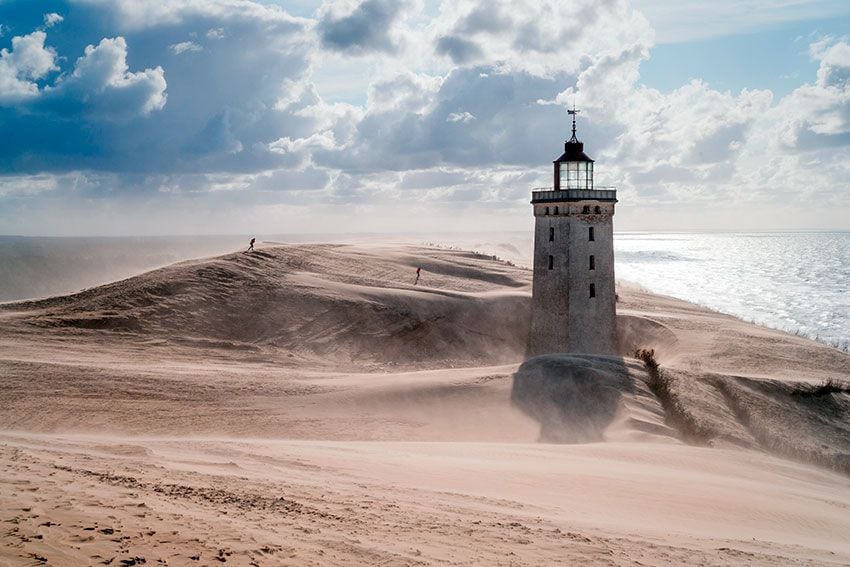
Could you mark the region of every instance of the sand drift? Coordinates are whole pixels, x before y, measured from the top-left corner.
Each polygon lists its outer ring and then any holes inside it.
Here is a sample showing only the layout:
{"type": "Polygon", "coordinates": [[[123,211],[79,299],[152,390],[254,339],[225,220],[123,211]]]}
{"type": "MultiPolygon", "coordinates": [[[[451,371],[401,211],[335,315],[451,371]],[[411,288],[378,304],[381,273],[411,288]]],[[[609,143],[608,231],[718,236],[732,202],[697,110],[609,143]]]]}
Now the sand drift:
{"type": "MultiPolygon", "coordinates": [[[[532,562],[546,563],[564,553],[563,533],[572,525],[575,562],[617,547],[624,561],[662,557],[646,543],[682,525],[688,534],[666,558],[694,557],[720,542],[774,564],[815,557],[813,549],[830,549],[850,559],[850,541],[835,546],[835,533],[850,533],[850,519],[837,520],[850,502],[850,427],[850,356],[835,349],[634,288],[618,289],[619,356],[549,355],[526,360],[531,272],[487,256],[454,250],[405,246],[299,245],[274,247],[177,264],[72,295],[0,305],[0,456],[7,476],[72,502],[73,496],[47,478],[56,475],[105,494],[126,489],[157,508],[147,522],[99,505],[103,518],[117,515],[126,529],[150,530],[177,501],[195,511],[177,522],[192,527],[196,543],[146,536],[132,542],[150,556],[190,561],[193,545],[209,559],[221,550],[212,543],[216,533],[255,533],[257,546],[230,544],[230,563],[278,564],[283,548],[253,522],[261,516],[282,533],[300,530],[290,553],[317,563],[440,563],[454,560],[446,550],[465,533],[489,550],[477,559],[495,565],[522,539],[545,541],[532,562]],[[573,509],[550,476],[573,470],[623,487],[697,475],[703,464],[712,467],[715,482],[746,494],[740,480],[763,468],[773,483],[815,477],[823,492],[798,492],[804,529],[790,539],[779,523],[769,530],[725,501],[723,512],[688,525],[695,513],[656,508],[659,533],[638,520],[645,497],[597,493],[574,498],[573,509]],[[438,493],[455,516],[474,519],[447,523],[413,503],[438,493]],[[362,501],[366,485],[380,512],[355,523],[351,502],[362,501]],[[426,525],[441,525],[444,533],[423,550],[411,537],[426,525]],[[402,527],[374,540],[362,536],[385,518],[402,527]],[[753,536],[737,539],[723,527],[732,518],[753,527],[753,536]],[[633,356],[636,349],[653,349],[660,371],[655,373],[633,356]],[[529,530],[493,541],[507,517],[529,530]],[[322,501],[322,487],[336,486],[341,493],[322,501]],[[614,521],[602,510],[634,510],[614,521]],[[268,495],[286,481],[286,499],[268,495]],[[541,517],[546,537],[526,521],[541,517]],[[616,538],[637,533],[647,539],[629,543],[616,538]],[[331,532],[322,542],[304,529],[331,532]],[[748,542],[755,536],[769,542],[757,550],[748,542]],[[644,454],[656,473],[635,464],[644,454]],[[475,509],[492,525],[474,524],[475,509]],[[227,523],[220,510],[230,510],[237,525],[227,523]],[[390,512],[394,497],[406,512],[390,512]],[[335,562],[318,551],[336,549],[335,562]],[[422,267],[422,280],[414,286],[416,267],[422,267]],[[616,474],[604,463],[617,462],[616,474]]],[[[88,556],[31,537],[42,528],[21,512],[17,521],[32,532],[5,535],[9,559],[64,549],[66,565],[123,554],[102,531],[116,526],[96,526],[88,556]]],[[[16,495],[16,484],[0,484],[0,505],[41,510],[40,516],[62,516],[67,528],[101,512],[66,513],[16,495]]],[[[767,493],[758,514],[790,514],[781,494],[767,493]]],[[[684,482],[675,498],[682,502],[693,483],[684,482]]],[[[652,499],[664,499],[663,491],[651,489],[652,499]]]]}

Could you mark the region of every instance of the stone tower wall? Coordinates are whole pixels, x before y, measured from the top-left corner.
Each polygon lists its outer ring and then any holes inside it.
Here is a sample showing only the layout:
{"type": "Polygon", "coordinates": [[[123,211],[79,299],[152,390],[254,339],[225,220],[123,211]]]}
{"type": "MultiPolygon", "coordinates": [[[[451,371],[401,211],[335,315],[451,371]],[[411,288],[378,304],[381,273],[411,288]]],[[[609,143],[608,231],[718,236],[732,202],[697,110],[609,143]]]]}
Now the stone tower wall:
{"type": "Polygon", "coordinates": [[[529,348],[529,355],[562,352],[577,352],[593,354],[615,354],[617,349],[616,340],[616,306],[614,280],[613,225],[614,203],[591,200],[535,204],[535,241],[531,337],[529,348]],[[595,285],[595,297],[590,298],[590,283],[595,285]],[[589,240],[589,227],[594,228],[594,241],[589,240]],[[590,255],[594,256],[594,269],[590,269],[590,255]],[[552,256],[552,269],[549,269],[549,256],[552,256]],[[590,213],[583,213],[585,207],[589,207],[590,213]],[[601,208],[599,213],[594,212],[596,207],[601,208]]]}

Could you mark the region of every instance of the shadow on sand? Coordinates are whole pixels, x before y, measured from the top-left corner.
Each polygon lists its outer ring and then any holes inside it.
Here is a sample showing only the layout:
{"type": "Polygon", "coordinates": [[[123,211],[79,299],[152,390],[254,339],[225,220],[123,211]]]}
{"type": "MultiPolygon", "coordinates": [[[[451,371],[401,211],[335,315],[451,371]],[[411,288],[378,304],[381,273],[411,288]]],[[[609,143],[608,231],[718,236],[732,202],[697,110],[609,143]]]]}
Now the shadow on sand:
{"type": "Polygon", "coordinates": [[[613,421],[617,413],[620,401],[624,394],[633,392],[634,386],[622,357],[572,354],[551,354],[532,358],[523,363],[514,375],[511,399],[513,404],[541,424],[540,441],[554,443],[583,443],[603,440],[604,431],[613,421]]]}

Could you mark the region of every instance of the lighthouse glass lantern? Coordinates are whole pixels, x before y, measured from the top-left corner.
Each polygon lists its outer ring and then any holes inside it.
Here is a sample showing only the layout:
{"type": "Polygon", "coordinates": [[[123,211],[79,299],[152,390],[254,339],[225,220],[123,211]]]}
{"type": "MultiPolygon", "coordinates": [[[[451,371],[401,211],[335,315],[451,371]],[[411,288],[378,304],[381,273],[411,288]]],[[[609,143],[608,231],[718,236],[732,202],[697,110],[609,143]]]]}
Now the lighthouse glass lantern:
{"type": "Polygon", "coordinates": [[[565,143],[565,152],[554,162],[555,170],[555,190],[593,190],[593,167],[594,161],[583,152],[583,143],[577,140],[576,134],[575,115],[578,111],[573,109],[568,111],[573,117],[572,138],[565,143]]]}
{"type": "Polygon", "coordinates": [[[569,161],[559,162],[560,167],[559,180],[560,190],[593,190],[593,160],[580,160],[578,161],[569,161]]]}

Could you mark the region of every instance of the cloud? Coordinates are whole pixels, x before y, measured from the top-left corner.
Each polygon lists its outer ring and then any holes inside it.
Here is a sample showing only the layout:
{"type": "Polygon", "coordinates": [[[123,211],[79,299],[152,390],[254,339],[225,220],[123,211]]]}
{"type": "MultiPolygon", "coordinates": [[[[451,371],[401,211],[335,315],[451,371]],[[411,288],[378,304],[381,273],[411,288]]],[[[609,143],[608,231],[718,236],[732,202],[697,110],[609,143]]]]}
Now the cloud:
{"type": "Polygon", "coordinates": [[[370,110],[389,109],[396,108],[402,104],[408,109],[415,112],[423,112],[434,104],[434,95],[442,82],[442,78],[423,74],[418,74],[407,71],[402,71],[389,78],[377,79],[370,84],[368,95],[367,106],[370,110]]]}
{"type": "Polygon", "coordinates": [[[465,112],[455,112],[448,115],[446,119],[449,122],[462,122],[464,123],[469,122],[475,119],[475,116],[468,112],[464,111],[465,112]]]}
{"type": "Polygon", "coordinates": [[[167,86],[162,66],[138,72],[130,72],[127,63],[127,42],[121,36],[114,38],[104,38],[96,45],[86,45],[84,55],[78,59],[70,76],[60,79],[53,88],[48,91],[50,98],[61,104],[68,98],[75,99],[88,115],[96,119],[121,120],[141,114],[145,115],[165,107],[167,86]]]}
{"type": "Polygon", "coordinates": [[[788,151],[808,153],[833,148],[850,149],[850,44],[830,39],[828,43],[816,42],[809,51],[820,60],[815,82],[800,86],[780,101],[766,115],[758,134],[765,139],[763,143],[780,154],[788,151]]]}
{"type": "MultiPolygon", "coordinates": [[[[746,186],[745,202],[764,198],[764,183],[758,181],[763,165],[772,161],[769,151],[784,152],[775,140],[794,139],[793,145],[817,152],[818,146],[847,144],[846,86],[850,57],[840,42],[814,48],[821,58],[817,82],[778,102],[769,91],[745,89],[739,93],[719,92],[698,79],[666,94],[640,85],[640,64],[650,56],[652,30],[622,2],[571,7],[583,15],[569,22],[543,14],[547,7],[557,14],[558,6],[509,10],[504,3],[495,2],[489,16],[473,3],[459,3],[444,11],[432,30],[436,50],[448,53],[457,67],[416,96],[402,88],[388,89],[397,96],[372,101],[352,129],[353,134],[333,148],[316,148],[312,155],[317,164],[346,171],[355,178],[381,171],[433,171],[448,168],[513,171],[529,168],[540,184],[549,182],[548,163],[569,131],[564,108],[577,99],[583,111],[579,135],[599,162],[598,183],[617,183],[626,195],[633,194],[644,204],[710,202],[737,197],[746,186]],[[548,53],[559,67],[532,56],[533,52],[548,53]],[[469,55],[448,46],[474,45],[469,55]],[[792,101],[807,111],[790,112],[792,101]]],[[[784,178],[777,177],[774,165],[768,168],[775,198],[782,193],[800,198],[793,186],[806,168],[792,155],[783,162],[784,178]]],[[[832,159],[826,178],[841,174],[838,164],[846,155],[832,159]]],[[[809,184],[808,195],[821,194],[823,184],[809,184]]],[[[396,84],[393,80],[381,79],[382,86],[396,84]]]]}
{"type": "Polygon", "coordinates": [[[403,3],[396,0],[365,0],[348,14],[340,17],[329,12],[320,20],[317,27],[323,47],[356,55],[372,52],[381,52],[394,53],[399,49],[398,40],[392,37],[393,26],[402,12],[403,3]]]}
{"type": "Polygon", "coordinates": [[[496,65],[537,75],[551,75],[559,73],[576,73],[583,65],[582,57],[598,55],[609,49],[621,50],[625,46],[637,44],[647,47],[652,43],[653,33],[646,19],[625,0],[563,2],[556,0],[493,0],[484,5],[474,0],[459,0],[444,4],[440,14],[433,24],[434,48],[437,54],[449,56],[456,65],[496,65]]]}
{"type": "Polygon", "coordinates": [[[432,102],[426,107],[421,106],[420,92],[398,97],[394,105],[369,108],[354,127],[352,137],[333,150],[316,150],[314,158],[318,164],[354,171],[397,170],[428,168],[440,165],[484,166],[497,164],[508,165],[530,165],[557,151],[558,141],[566,130],[566,113],[562,107],[536,105],[536,99],[542,95],[552,97],[571,79],[567,74],[552,78],[536,77],[524,72],[510,72],[488,66],[456,68],[442,81],[433,83],[428,95],[432,102]]]}
{"type": "Polygon", "coordinates": [[[506,6],[496,3],[488,5],[479,5],[474,7],[464,16],[459,20],[456,26],[457,30],[463,33],[470,34],[475,34],[479,32],[496,33],[500,33],[510,29],[512,25],[512,20],[508,15],[506,6]]]}
{"type": "Polygon", "coordinates": [[[438,7],[416,0],[326,1],[312,19],[293,17],[277,4],[238,0],[139,2],[135,0],[55,0],[51,7],[67,17],[59,28],[34,28],[45,16],[37,3],[0,4],[0,19],[17,35],[0,39],[0,122],[16,136],[0,137],[0,232],[29,220],[39,227],[65,209],[82,230],[91,225],[86,210],[107,227],[109,215],[124,210],[128,220],[142,210],[148,218],[209,228],[209,218],[226,223],[227,229],[286,226],[286,230],[404,229],[470,225],[523,228],[528,222],[528,190],[551,183],[551,165],[569,134],[568,105],[580,106],[579,136],[597,162],[597,184],[619,186],[624,218],[661,218],[659,211],[709,209],[713,211],[765,211],[802,205],[792,220],[815,218],[813,210],[847,211],[846,183],[850,170],[850,52],[846,39],[825,38],[809,47],[819,71],[781,100],[767,90],[720,91],[698,78],[664,93],[641,84],[641,66],[651,54],[655,33],[644,17],[628,0],[544,0],[442,1],[438,7]],[[396,208],[401,198],[409,214],[401,219],[396,208]],[[332,99],[340,89],[355,96],[332,99]]]}
{"type": "MultiPolygon", "coordinates": [[[[833,36],[828,35],[818,39],[810,44],[808,50],[811,57],[816,60],[819,60],[823,58],[827,50],[834,44],[836,40],[833,36]]],[[[802,40],[804,38],[800,37],[798,39],[802,40]]]]}
{"type": "Polygon", "coordinates": [[[71,0],[71,4],[90,7],[92,13],[107,18],[108,25],[124,33],[133,33],[145,30],[184,26],[188,23],[211,23],[225,30],[229,26],[217,24],[245,24],[249,25],[262,22],[272,25],[272,29],[288,24],[295,28],[304,24],[305,20],[293,17],[277,5],[257,2],[250,0],[162,0],[143,2],[135,0],[71,0]]]}
{"type": "Polygon", "coordinates": [[[475,181],[474,175],[462,170],[451,171],[440,168],[408,172],[404,174],[399,185],[403,189],[428,189],[438,187],[451,187],[469,183],[475,181]]]}
{"type": "MultiPolygon", "coordinates": [[[[216,171],[242,173],[300,164],[304,155],[272,152],[268,144],[282,137],[308,137],[318,119],[300,113],[313,102],[303,99],[288,100],[287,91],[303,89],[313,46],[307,22],[290,16],[279,8],[235,0],[200,2],[189,0],[164,3],[111,2],[96,0],[66,0],[55,5],[64,13],[76,14],[63,23],[62,54],[44,45],[46,34],[40,30],[15,41],[0,62],[0,121],[20,134],[14,140],[0,139],[0,173],[82,170],[168,174],[216,171]],[[199,40],[213,30],[202,51],[194,50],[199,40]],[[41,60],[32,56],[39,47],[41,60]]],[[[11,11],[0,3],[0,19],[13,23],[31,18],[38,6],[23,3],[11,11]]]]}
{"type": "Polygon", "coordinates": [[[254,179],[251,188],[257,191],[289,192],[298,191],[304,191],[313,192],[322,190],[326,188],[331,179],[330,173],[326,170],[313,167],[307,167],[303,169],[286,169],[263,174],[254,179]]]}
{"type": "MultiPolygon", "coordinates": [[[[574,88],[579,75],[595,67],[600,75],[615,67],[619,74],[626,65],[618,62],[624,58],[634,70],[647,55],[652,34],[643,18],[621,0],[597,3],[588,0],[569,5],[553,1],[544,2],[495,0],[484,9],[479,2],[463,0],[443,3],[439,15],[420,38],[433,40],[433,49],[448,56],[455,65],[441,77],[426,84],[424,73],[403,72],[394,78],[382,77],[373,84],[366,110],[350,128],[351,137],[338,140],[334,149],[318,148],[312,154],[317,164],[350,172],[396,171],[440,167],[525,167],[544,164],[556,156],[568,130],[565,102],[554,100],[565,88],[574,88]],[[418,88],[408,89],[415,76],[421,77],[418,88]],[[553,105],[537,104],[540,99],[553,100],[553,105]]],[[[622,79],[625,84],[621,91],[632,89],[638,75],[633,72],[622,79]]],[[[550,175],[541,169],[540,177],[546,179],[550,175]]]]}
{"type": "Polygon", "coordinates": [[[102,119],[112,119],[149,113],[164,107],[166,83],[161,66],[135,73],[129,71],[126,61],[127,45],[123,37],[101,39],[100,44],[86,46],[84,55],[77,60],[70,74],[59,76],[53,84],[45,84],[40,88],[38,81],[47,77],[49,73],[60,70],[57,64],[57,53],[53,48],[45,47],[46,31],[36,31],[26,35],[12,38],[12,51],[0,50],[0,105],[30,105],[40,110],[51,110],[61,114],[84,112],[91,116],[102,119]]]}
{"type": "Polygon", "coordinates": [[[822,88],[834,87],[840,89],[844,89],[850,86],[850,45],[843,42],[838,42],[822,52],[820,64],[817,76],[817,85],[822,88]]]}
{"type": "Polygon", "coordinates": [[[580,77],[577,95],[583,100],[593,100],[588,109],[596,127],[605,115],[616,117],[612,125],[617,143],[605,149],[606,161],[626,193],[633,192],[643,205],[691,205],[698,203],[719,207],[766,210],[778,205],[803,207],[802,217],[782,221],[798,227],[801,218],[817,223],[813,211],[818,207],[844,209],[847,196],[840,180],[846,178],[850,161],[850,87],[846,73],[850,60],[846,43],[814,44],[810,52],[820,59],[815,79],[776,101],[770,91],[744,89],[740,93],[720,92],[697,80],[666,94],[616,80],[629,74],[627,69],[594,76],[592,82],[580,77]]]}
{"type": "Polygon", "coordinates": [[[5,49],[0,50],[0,105],[12,103],[38,96],[39,92],[39,87],[36,81],[43,78],[49,73],[59,69],[55,64],[56,56],[56,51],[49,47],[45,47],[46,33],[42,31],[36,31],[24,36],[17,36],[12,38],[12,51],[5,49]]]}
{"type": "Polygon", "coordinates": [[[204,127],[188,140],[183,149],[190,154],[206,155],[213,154],[235,154],[243,151],[244,147],[235,134],[232,127],[230,114],[225,111],[210,118],[204,127]]]}
{"type": "Polygon", "coordinates": [[[57,13],[48,13],[43,16],[44,25],[49,28],[64,21],[64,17],[57,13]]]}
{"type": "Polygon", "coordinates": [[[185,41],[170,45],[170,48],[175,54],[179,55],[186,52],[199,52],[203,50],[203,47],[191,41],[185,41]]]}
{"type": "Polygon", "coordinates": [[[463,64],[482,58],[484,54],[482,49],[475,43],[467,39],[458,36],[448,35],[439,38],[436,45],[436,52],[442,55],[446,55],[450,57],[454,63],[463,64]]]}

